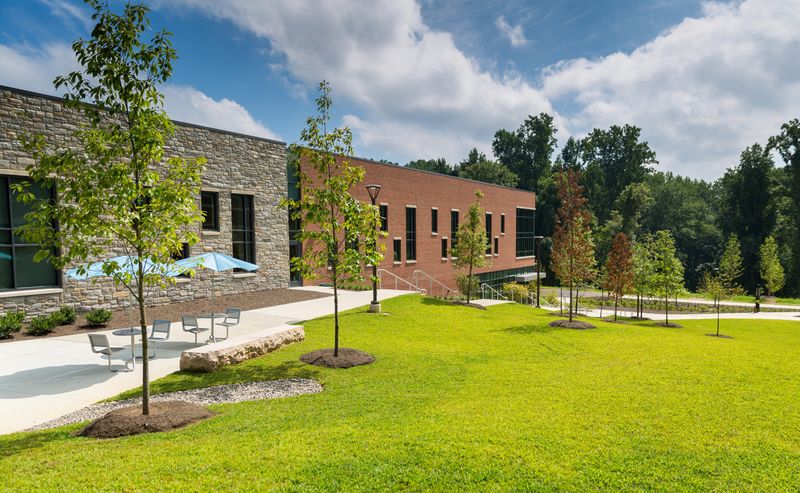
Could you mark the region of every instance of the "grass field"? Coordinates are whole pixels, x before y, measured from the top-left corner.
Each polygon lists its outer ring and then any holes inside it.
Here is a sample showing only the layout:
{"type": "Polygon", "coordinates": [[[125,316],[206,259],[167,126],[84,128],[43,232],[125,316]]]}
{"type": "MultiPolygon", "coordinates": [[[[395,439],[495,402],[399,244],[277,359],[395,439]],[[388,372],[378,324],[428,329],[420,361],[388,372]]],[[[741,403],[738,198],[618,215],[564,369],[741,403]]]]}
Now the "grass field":
{"type": "Polygon", "coordinates": [[[331,345],[331,318],[306,323],[307,341],[267,356],[208,375],[176,374],[156,382],[153,389],[162,391],[240,381],[298,376],[317,378],[325,385],[324,393],[279,400],[213,406],[218,416],[179,431],[103,441],[71,437],[77,426],[45,432],[0,437],[0,490],[220,491],[225,490],[341,491],[422,490],[432,491],[631,490],[696,491],[788,491],[800,484],[800,322],[723,321],[722,331],[735,339],[705,337],[716,321],[680,321],[686,328],[670,329],[644,325],[600,323],[597,330],[550,329],[546,324],[554,318],[527,306],[501,305],[483,311],[411,295],[384,302],[385,317],[356,312],[342,317],[344,345],[372,352],[378,359],[373,365],[346,370],[328,370],[302,365],[297,359],[303,352],[331,345]]]}

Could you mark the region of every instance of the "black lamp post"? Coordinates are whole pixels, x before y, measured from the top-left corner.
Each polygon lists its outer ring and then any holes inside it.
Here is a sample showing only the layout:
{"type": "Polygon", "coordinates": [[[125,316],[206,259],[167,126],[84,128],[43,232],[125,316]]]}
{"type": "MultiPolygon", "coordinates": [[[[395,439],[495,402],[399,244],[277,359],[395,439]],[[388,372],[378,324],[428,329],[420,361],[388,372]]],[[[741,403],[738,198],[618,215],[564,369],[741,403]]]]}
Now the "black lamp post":
{"type": "Polygon", "coordinates": [[[541,240],[545,237],[541,236],[533,236],[536,243],[536,258],[537,276],[536,280],[537,284],[537,288],[536,292],[537,296],[536,301],[536,307],[540,309],[540,287],[541,283],[540,278],[541,271],[540,270],[540,263],[541,259],[540,254],[540,246],[541,240]]]}
{"type": "MultiPolygon", "coordinates": [[[[381,307],[380,303],[377,299],[377,267],[376,262],[373,262],[372,269],[372,284],[373,298],[370,305],[369,310],[370,313],[381,313],[381,307]]],[[[367,184],[366,188],[370,197],[372,206],[375,206],[379,194],[381,189],[381,185],[375,184],[367,184]]]]}

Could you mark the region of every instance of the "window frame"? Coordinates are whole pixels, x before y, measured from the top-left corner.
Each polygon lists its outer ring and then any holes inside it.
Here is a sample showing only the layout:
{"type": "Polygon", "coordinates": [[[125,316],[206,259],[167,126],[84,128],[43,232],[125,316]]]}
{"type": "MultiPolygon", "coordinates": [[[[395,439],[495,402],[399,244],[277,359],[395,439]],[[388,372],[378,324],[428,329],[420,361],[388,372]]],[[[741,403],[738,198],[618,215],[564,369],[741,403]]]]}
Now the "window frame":
{"type": "Polygon", "coordinates": [[[405,256],[406,262],[416,262],[417,258],[416,240],[417,232],[417,208],[413,205],[407,205],[405,209],[406,221],[406,233],[405,237],[406,249],[405,256]]]}
{"type": "Polygon", "coordinates": [[[431,234],[434,235],[438,235],[438,208],[436,207],[432,207],[431,210],[431,234]]]}
{"type": "Polygon", "coordinates": [[[384,232],[388,232],[388,213],[389,215],[388,207],[388,203],[380,203],[379,206],[380,228],[380,231],[384,232]]]}
{"type": "Polygon", "coordinates": [[[458,229],[460,222],[460,209],[451,209],[450,220],[450,246],[451,252],[456,249],[457,245],[457,237],[458,229]]]}
{"type": "Polygon", "coordinates": [[[484,217],[486,236],[486,245],[485,256],[492,256],[492,245],[493,247],[492,239],[493,219],[492,221],[493,213],[491,212],[485,212],[485,219],[484,217]]]}
{"type": "Polygon", "coordinates": [[[251,194],[231,193],[231,253],[234,258],[256,264],[256,258],[255,217],[255,205],[254,196],[251,194]],[[242,197],[243,203],[242,211],[244,215],[242,222],[245,227],[241,229],[235,227],[234,215],[236,210],[234,205],[234,201],[242,197]],[[236,257],[236,253],[235,244],[245,244],[245,257],[248,257],[248,253],[251,253],[252,259],[236,257]],[[236,233],[243,233],[246,239],[238,241],[234,239],[236,233]],[[249,218],[247,214],[248,206],[250,211],[249,218]]]}
{"type": "Polygon", "coordinates": [[[211,231],[220,232],[220,224],[219,217],[220,219],[219,196],[219,192],[210,190],[201,190],[201,210],[204,214],[203,220],[201,224],[201,231],[211,231]],[[209,216],[205,213],[203,196],[212,196],[212,203],[213,213],[211,216],[213,223],[207,226],[206,221],[209,216]]]}
{"type": "Polygon", "coordinates": [[[516,242],[515,256],[517,259],[526,258],[531,258],[535,256],[535,208],[516,206],[516,229],[515,244],[516,242]],[[530,228],[523,228],[523,222],[530,222],[530,228]],[[520,211],[525,211],[525,217],[521,217],[520,211]],[[528,251],[527,247],[531,248],[528,251]]]}

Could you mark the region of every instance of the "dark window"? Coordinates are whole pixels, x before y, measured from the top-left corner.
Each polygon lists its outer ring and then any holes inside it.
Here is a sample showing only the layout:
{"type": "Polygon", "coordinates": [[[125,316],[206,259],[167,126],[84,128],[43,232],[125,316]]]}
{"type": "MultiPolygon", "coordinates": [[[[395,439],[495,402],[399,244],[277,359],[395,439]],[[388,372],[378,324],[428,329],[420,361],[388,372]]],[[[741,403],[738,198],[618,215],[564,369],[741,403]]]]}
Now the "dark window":
{"type": "Polygon", "coordinates": [[[382,204],[379,206],[380,224],[380,230],[384,232],[388,232],[388,205],[382,204]]]}
{"type": "Polygon", "coordinates": [[[494,239],[494,254],[497,255],[499,254],[499,239],[500,238],[496,237],[494,239]]]}
{"type": "Polygon", "coordinates": [[[412,207],[406,207],[406,260],[412,261],[416,260],[416,208],[412,207]]]}
{"type": "Polygon", "coordinates": [[[431,209],[431,232],[434,233],[438,233],[438,209],[431,209]]]}
{"type": "MultiPolygon", "coordinates": [[[[57,270],[48,261],[34,262],[33,257],[41,248],[39,244],[28,243],[19,233],[17,229],[26,223],[25,215],[32,210],[31,205],[18,202],[11,189],[12,185],[26,181],[23,177],[0,177],[0,290],[41,287],[49,287],[58,286],[59,279],[57,270]]],[[[45,189],[35,183],[31,183],[29,190],[38,199],[55,199],[53,189],[45,189]]]]}
{"type": "Polygon", "coordinates": [[[534,227],[535,211],[532,209],[516,208],[516,257],[534,256],[534,227]]]}
{"type": "Polygon", "coordinates": [[[451,213],[450,227],[451,245],[451,250],[455,250],[457,243],[457,237],[459,222],[459,211],[452,210],[451,213]]]}
{"type": "Polygon", "coordinates": [[[486,243],[486,254],[491,256],[492,250],[492,213],[486,213],[485,216],[486,243]]]}
{"type": "Polygon", "coordinates": [[[396,262],[400,262],[401,260],[401,239],[397,238],[396,237],[393,241],[393,261],[396,262]]]}
{"type": "Polygon", "coordinates": [[[442,238],[441,243],[441,257],[442,259],[446,259],[448,257],[447,240],[446,238],[442,238]]]}
{"type": "MultiPolygon", "coordinates": [[[[190,256],[190,248],[187,242],[183,242],[181,248],[180,252],[174,252],[172,255],[173,260],[177,261],[185,259],[190,256]]],[[[179,274],[179,277],[189,277],[189,274],[179,274]]]]}
{"type": "Polygon", "coordinates": [[[500,221],[500,232],[501,234],[505,234],[505,221],[506,217],[505,214],[501,214],[500,221]]]}
{"type": "Polygon", "coordinates": [[[253,196],[247,195],[231,194],[232,224],[232,243],[233,257],[249,262],[255,263],[255,248],[254,217],[253,196]]]}
{"type": "Polygon", "coordinates": [[[202,230],[208,230],[219,231],[219,194],[216,192],[201,191],[201,204],[204,217],[202,225],[202,230]]]}

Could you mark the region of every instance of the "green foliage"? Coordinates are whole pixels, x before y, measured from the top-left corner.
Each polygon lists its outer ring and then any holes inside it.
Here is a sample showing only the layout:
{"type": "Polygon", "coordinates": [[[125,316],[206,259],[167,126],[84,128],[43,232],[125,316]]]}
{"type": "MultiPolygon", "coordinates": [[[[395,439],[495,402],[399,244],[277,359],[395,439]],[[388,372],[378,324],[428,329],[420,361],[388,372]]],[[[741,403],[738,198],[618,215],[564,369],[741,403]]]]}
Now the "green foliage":
{"type": "Polygon", "coordinates": [[[77,312],[74,307],[66,306],[62,306],[59,310],[51,314],[52,319],[58,326],[71,325],[76,321],[77,317],[77,312]]]}
{"type": "Polygon", "coordinates": [[[785,164],[786,182],[785,186],[786,204],[783,209],[781,218],[786,219],[785,230],[785,242],[788,252],[787,258],[789,269],[789,275],[787,279],[787,289],[795,295],[800,295],[800,225],[797,220],[800,215],[800,121],[796,118],[781,126],[780,132],[769,140],[769,149],[776,149],[785,164]]]}
{"type": "Polygon", "coordinates": [[[460,271],[457,276],[457,281],[459,276],[463,277],[463,286],[466,290],[460,289],[466,297],[468,303],[475,295],[479,281],[473,270],[486,266],[488,262],[485,255],[487,240],[486,232],[483,223],[484,211],[480,204],[480,200],[484,195],[477,189],[475,192],[476,200],[471,204],[465,221],[458,226],[456,246],[451,251],[452,260],[451,264],[455,270],[460,271]]]}
{"type": "Polygon", "coordinates": [[[765,284],[769,296],[771,296],[783,288],[785,280],[785,274],[778,255],[778,249],[777,244],[773,236],[768,236],[763,245],[760,246],[759,257],[760,275],[765,284]]]}
{"type": "Polygon", "coordinates": [[[743,268],[740,244],[738,236],[732,233],[729,237],[719,263],[719,280],[725,289],[730,293],[738,293],[742,290],[737,282],[743,273],[743,268]]]}
{"type": "Polygon", "coordinates": [[[504,165],[498,162],[487,159],[483,153],[479,153],[476,149],[472,149],[467,160],[462,161],[457,174],[461,177],[483,182],[495,184],[508,187],[516,187],[519,180],[516,174],[512,172],[504,165]]]}
{"type": "Polygon", "coordinates": [[[97,309],[93,309],[85,314],[85,318],[88,323],[89,327],[98,327],[106,325],[112,318],[113,314],[110,310],[106,309],[99,308],[97,309]]]}
{"type": "Polygon", "coordinates": [[[625,233],[620,232],[615,236],[612,248],[608,256],[604,266],[603,287],[607,290],[614,296],[615,304],[614,318],[617,319],[617,306],[620,299],[630,292],[633,287],[634,281],[634,268],[632,247],[630,241],[625,233]]]}
{"type": "Polygon", "coordinates": [[[529,294],[528,286],[524,284],[520,284],[516,282],[511,282],[502,284],[501,291],[505,297],[513,301],[519,301],[523,300],[527,298],[529,294]]]}
{"type": "Polygon", "coordinates": [[[338,289],[343,282],[358,283],[362,281],[364,264],[376,265],[383,259],[382,248],[378,241],[380,218],[378,208],[360,201],[349,192],[363,182],[365,170],[350,163],[348,156],[353,155],[351,131],[347,128],[328,129],[332,104],[330,84],[325,80],[319,84],[320,94],[316,101],[318,114],[307,119],[307,127],[301,131],[301,142],[290,145],[290,153],[300,165],[296,166],[300,198],[296,200],[288,198],[282,201],[282,205],[289,208],[292,220],[299,220],[303,226],[295,238],[304,243],[303,255],[292,259],[291,269],[307,279],[322,277],[329,279],[333,285],[335,309],[334,318],[334,355],[339,356],[338,289]]]}
{"type": "Polygon", "coordinates": [[[23,321],[26,315],[25,311],[10,311],[0,316],[0,339],[6,339],[12,337],[14,333],[21,331],[23,321]]]}
{"type": "Polygon", "coordinates": [[[28,325],[27,332],[29,335],[38,336],[49,334],[55,329],[57,323],[54,317],[50,315],[42,315],[32,318],[28,325]]]}
{"type": "Polygon", "coordinates": [[[651,245],[652,249],[652,280],[653,294],[665,300],[665,307],[666,323],[669,323],[668,299],[675,297],[684,291],[683,266],[676,254],[674,239],[668,231],[660,230],[656,235],[651,245]]]}
{"type": "Polygon", "coordinates": [[[420,159],[411,161],[406,164],[407,167],[441,174],[455,176],[458,174],[458,169],[452,165],[448,164],[444,158],[438,158],[436,159],[420,159]]]}

